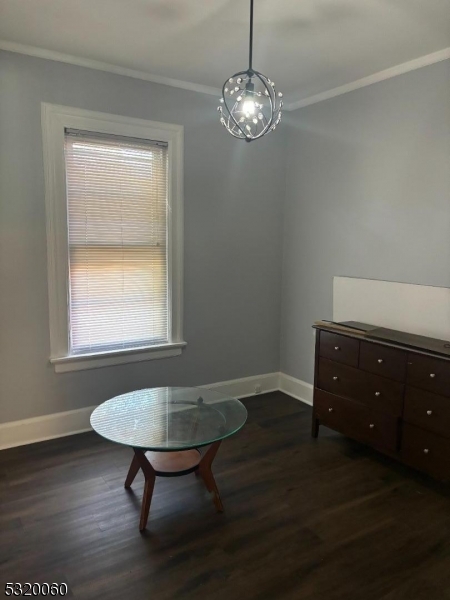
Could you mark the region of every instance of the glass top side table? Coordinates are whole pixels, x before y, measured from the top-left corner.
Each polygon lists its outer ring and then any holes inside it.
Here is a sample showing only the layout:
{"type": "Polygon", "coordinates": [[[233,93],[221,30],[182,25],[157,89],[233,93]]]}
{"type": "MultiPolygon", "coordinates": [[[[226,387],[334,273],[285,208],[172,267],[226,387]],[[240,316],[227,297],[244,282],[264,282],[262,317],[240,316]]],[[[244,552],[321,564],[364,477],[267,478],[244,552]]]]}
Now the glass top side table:
{"type": "Polygon", "coordinates": [[[146,527],[156,476],[169,477],[184,475],[194,472],[202,478],[218,511],[223,512],[223,506],[211,469],[212,463],[223,440],[240,430],[246,422],[247,412],[243,404],[236,399],[218,392],[204,388],[163,387],[139,390],[115,397],[98,406],[91,415],[91,425],[96,432],[106,439],[133,448],[134,454],[125,483],[125,489],[130,487],[140,469],[144,472],[145,482],[139,530],[143,531],[146,527]],[[206,448],[202,453],[199,448],[206,448]]]}

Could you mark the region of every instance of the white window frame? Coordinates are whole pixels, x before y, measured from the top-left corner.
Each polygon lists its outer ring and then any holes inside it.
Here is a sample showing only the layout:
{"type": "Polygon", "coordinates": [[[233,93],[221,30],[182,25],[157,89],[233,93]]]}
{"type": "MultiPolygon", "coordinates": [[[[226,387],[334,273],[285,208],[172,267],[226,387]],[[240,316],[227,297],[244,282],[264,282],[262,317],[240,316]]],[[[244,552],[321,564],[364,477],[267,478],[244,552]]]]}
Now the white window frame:
{"type": "Polygon", "coordinates": [[[186,343],[183,339],[183,152],[184,128],[180,125],[169,124],[45,103],[41,103],[41,113],[45,183],[45,194],[47,229],[49,313],[51,362],[58,373],[168,357],[180,355],[186,343]],[[138,348],[77,355],[70,355],[69,334],[69,271],[67,201],[64,144],[64,135],[67,128],[166,142],[168,146],[168,306],[169,343],[138,348]]]}

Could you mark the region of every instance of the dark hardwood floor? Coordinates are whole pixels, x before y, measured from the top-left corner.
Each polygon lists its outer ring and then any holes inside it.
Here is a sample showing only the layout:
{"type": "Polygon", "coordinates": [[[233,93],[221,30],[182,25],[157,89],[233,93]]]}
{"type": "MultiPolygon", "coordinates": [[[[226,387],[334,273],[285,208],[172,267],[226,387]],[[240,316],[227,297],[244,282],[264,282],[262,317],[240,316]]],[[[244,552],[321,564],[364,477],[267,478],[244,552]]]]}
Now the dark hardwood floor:
{"type": "Polygon", "coordinates": [[[132,452],[89,433],[0,452],[0,588],[3,595],[5,582],[67,582],[71,597],[102,600],[191,598],[209,600],[241,599],[344,600],[435,600],[450,599],[450,494],[449,489],[323,427],[317,441],[310,438],[311,408],[278,392],[248,399],[249,421],[241,432],[223,443],[213,467],[226,512],[217,514],[203,484],[193,474],[175,479],[157,479],[147,532],[140,534],[138,528],[143,479],[139,474],[130,493],[123,488],[132,452]]]}

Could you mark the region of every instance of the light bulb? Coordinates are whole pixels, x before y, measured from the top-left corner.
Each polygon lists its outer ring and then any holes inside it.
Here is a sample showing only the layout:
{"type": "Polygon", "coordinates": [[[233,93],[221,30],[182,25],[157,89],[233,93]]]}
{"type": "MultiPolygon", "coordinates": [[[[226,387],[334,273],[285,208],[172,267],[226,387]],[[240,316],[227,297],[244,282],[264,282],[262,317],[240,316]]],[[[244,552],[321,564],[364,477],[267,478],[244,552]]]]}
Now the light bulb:
{"type": "Polygon", "coordinates": [[[247,116],[247,114],[252,115],[255,113],[255,104],[253,100],[252,99],[248,99],[244,101],[242,110],[247,116]]]}

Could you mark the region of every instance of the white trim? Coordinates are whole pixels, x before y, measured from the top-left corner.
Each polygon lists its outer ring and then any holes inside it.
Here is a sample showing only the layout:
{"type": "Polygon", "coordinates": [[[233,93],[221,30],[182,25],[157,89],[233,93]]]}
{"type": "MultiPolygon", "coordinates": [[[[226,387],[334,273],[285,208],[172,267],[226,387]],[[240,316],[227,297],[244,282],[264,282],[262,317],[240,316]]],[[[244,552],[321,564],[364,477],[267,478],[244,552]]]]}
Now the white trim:
{"type": "MultiPolygon", "coordinates": [[[[299,109],[365,87],[406,73],[417,69],[450,59],[450,47],[441,50],[395,66],[341,86],[320,93],[309,97],[292,101],[285,106],[286,110],[291,111],[299,109]]],[[[298,97],[302,95],[300,91],[291,95],[294,97],[298,97]]]]}
{"type": "Polygon", "coordinates": [[[288,375],[284,373],[280,373],[279,382],[279,391],[280,391],[302,402],[312,406],[313,402],[313,385],[301,380],[288,375]]]}
{"type": "MultiPolygon", "coordinates": [[[[4,40],[0,40],[0,50],[12,52],[49,60],[102,71],[186,90],[221,97],[221,89],[181,80],[173,79],[167,77],[91,59],[78,57],[71,55],[29,45],[4,40]]],[[[450,58],[450,47],[438,51],[389,68],[360,79],[303,99],[301,90],[288,94],[293,100],[284,105],[284,111],[292,111],[380,82],[417,69],[437,63],[450,58]]]]}
{"type": "Polygon", "coordinates": [[[42,103],[42,126],[45,180],[45,196],[47,223],[47,245],[51,362],[55,363],[56,371],[63,371],[104,366],[177,355],[185,344],[183,337],[183,315],[182,310],[183,288],[183,156],[184,130],[183,126],[96,112],[63,106],[42,103]],[[104,356],[103,362],[99,356],[69,357],[68,296],[68,240],[66,190],[64,152],[64,128],[72,128],[137,138],[163,141],[168,143],[169,179],[168,202],[169,225],[168,248],[170,330],[169,347],[151,352],[147,349],[139,354],[127,351],[117,352],[104,356]]]}
{"type": "Polygon", "coordinates": [[[256,394],[273,392],[279,390],[279,373],[273,373],[260,375],[214,383],[203,385],[202,387],[213,389],[237,398],[244,398],[252,396],[256,394]]]}
{"type": "Polygon", "coordinates": [[[186,346],[186,342],[179,342],[181,343],[166,344],[158,346],[135,349],[123,350],[100,353],[96,353],[81,355],[74,355],[58,358],[51,358],[50,361],[55,366],[55,372],[60,373],[76,371],[144,361],[172,357],[182,354],[182,349],[186,346]]]}
{"type": "MultiPolygon", "coordinates": [[[[34,443],[84,432],[91,430],[90,421],[90,415],[97,406],[91,406],[80,409],[57,413],[0,424],[0,450],[34,443]]],[[[220,391],[238,398],[244,398],[261,393],[267,393],[275,391],[281,391],[307,404],[312,404],[312,385],[282,373],[274,373],[266,374],[208,384],[199,386],[220,391]],[[255,389],[261,389],[261,391],[255,393],[255,389]]]]}
{"type": "Polygon", "coordinates": [[[146,81],[158,84],[219,97],[221,96],[221,89],[181,80],[174,79],[144,71],[119,66],[91,59],[78,57],[71,55],[37,47],[4,40],[0,40],[0,50],[12,52],[49,60],[102,71],[146,81]]]}
{"type": "Polygon", "coordinates": [[[0,424],[0,450],[34,443],[84,432],[91,430],[89,419],[92,412],[96,406],[94,406],[84,408],[70,411],[62,412],[0,424]]]}
{"type": "MultiPolygon", "coordinates": [[[[4,40],[0,40],[0,50],[3,50],[35,57],[102,71],[186,90],[221,97],[221,89],[191,82],[174,79],[138,70],[71,55],[29,45],[4,40]]],[[[293,100],[284,105],[284,111],[292,111],[374,84],[420,68],[434,64],[450,58],[450,47],[438,51],[389,68],[360,79],[303,99],[301,90],[288,94],[293,100]]]]}

